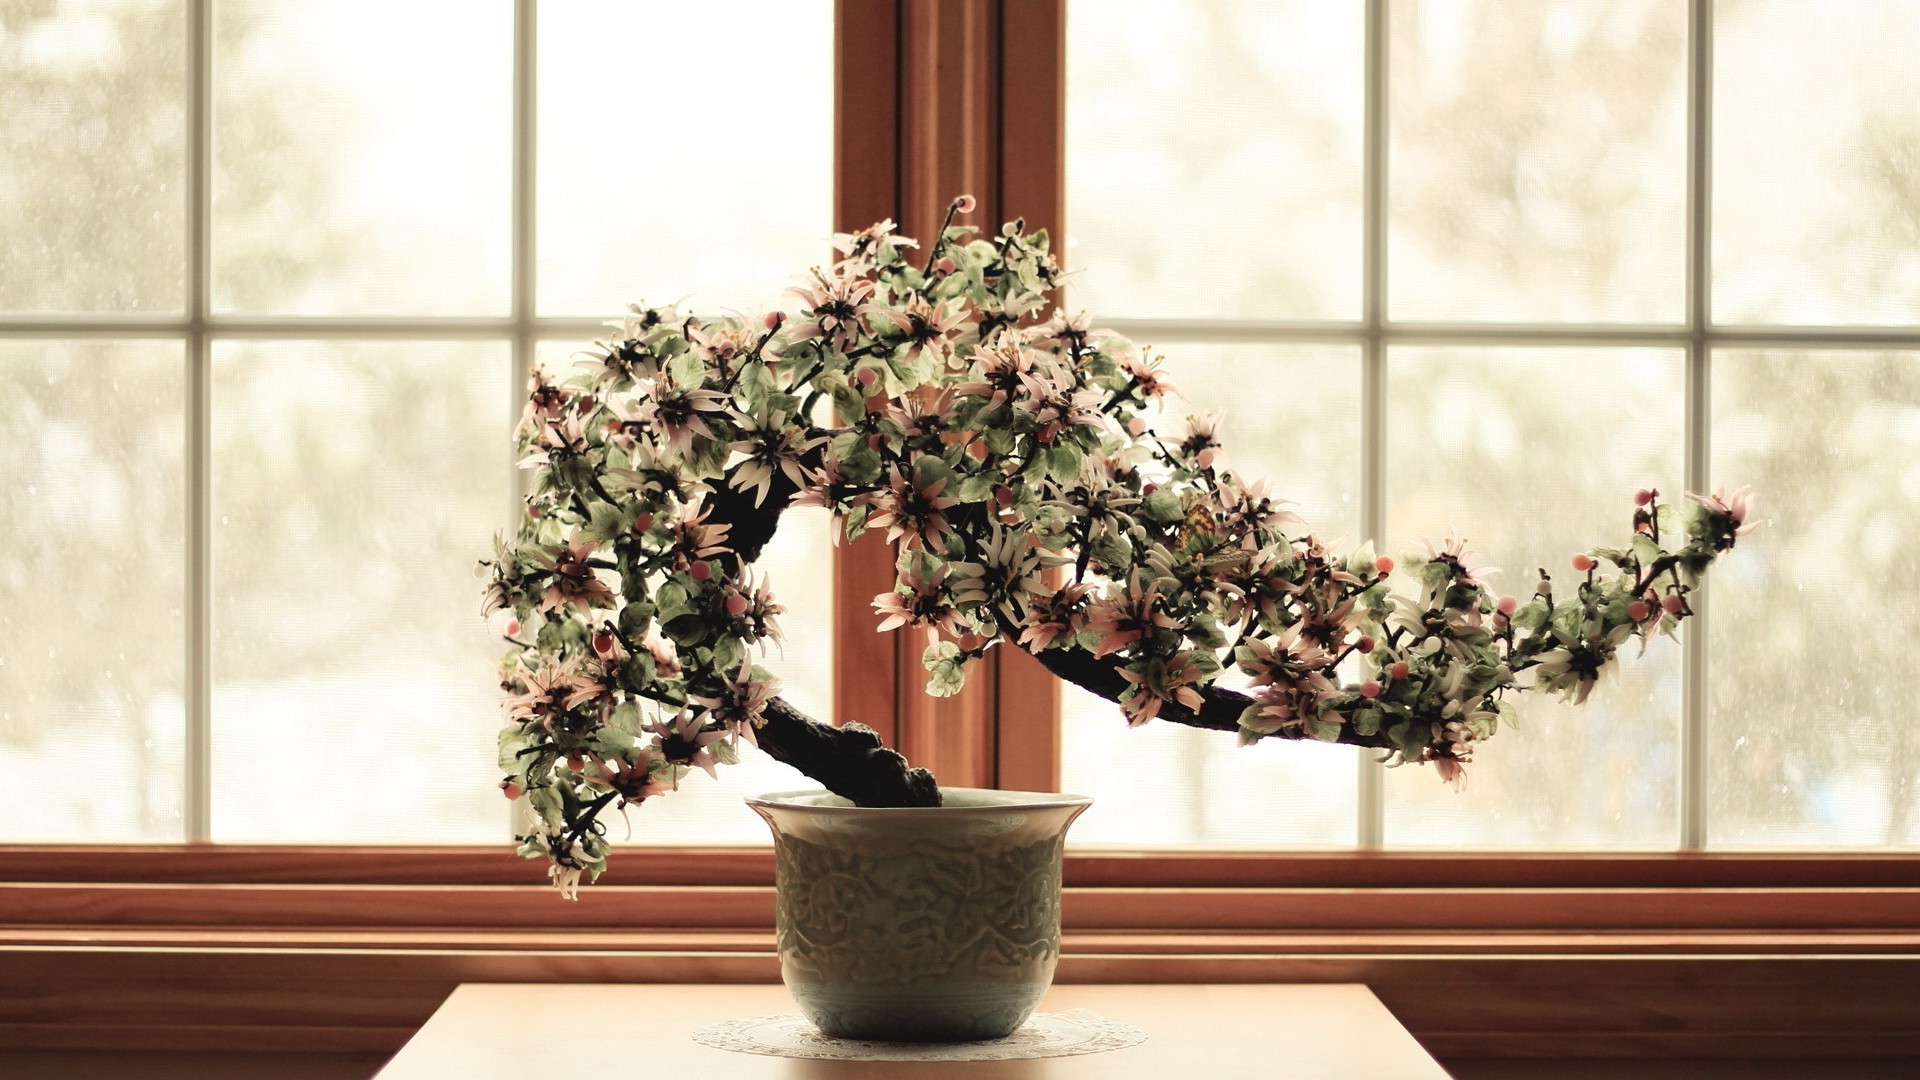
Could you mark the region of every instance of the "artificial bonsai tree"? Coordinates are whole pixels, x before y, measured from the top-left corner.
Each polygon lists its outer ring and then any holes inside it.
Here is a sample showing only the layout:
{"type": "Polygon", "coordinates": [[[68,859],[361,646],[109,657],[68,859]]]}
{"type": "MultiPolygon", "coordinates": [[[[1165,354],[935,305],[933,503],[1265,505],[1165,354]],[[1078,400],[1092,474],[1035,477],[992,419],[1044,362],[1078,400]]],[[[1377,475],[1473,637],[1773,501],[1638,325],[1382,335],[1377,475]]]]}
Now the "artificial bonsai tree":
{"type": "Polygon", "coordinates": [[[1495,734],[1513,692],[1551,692],[1582,702],[1629,641],[1673,632],[1705,567],[1754,526],[1745,492],[1696,499],[1684,510],[1639,491],[1625,543],[1574,555],[1575,583],[1557,586],[1543,569],[1531,597],[1496,596],[1477,578],[1458,541],[1396,563],[1367,546],[1343,555],[1301,530],[1286,504],[1232,470],[1206,418],[1163,431],[1163,402],[1172,390],[1153,352],[1047,307],[1060,276],[1044,235],[1012,222],[991,236],[952,222],[974,206],[961,197],[926,251],[884,222],[835,241],[844,258],[789,291],[790,304],[758,318],[639,307],[564,380],[536,370],[518,436],[533,483],[517,533],[496,539],[485,603],[511,646],[500,667],[507,719],[500,741],[504,791],[530,799],[522,855],[550,860],[550,875],[567,895],[606,866],[605,809],[671,793],[690,772],[731,763],[744,739],[860,806],[937,806],[938,784],[857,723],[831,727],[793,708],[755,657],[779,639],[780,606],[753,566],[790,506],[825,507],[840,538],[881,530],[897,550],[895,589],[874,599],[878,628],[923,631],[928,694],[953,695],[989,648],[1023,648],[1057,676],[1115,702],[1130,725],[1156,720],[1237,733],[1240,740],[1313,739],[1379,749],[1390,762],[1427,764],[1458,787],[1477,744],[1495,734]],[[1247,675],[1244,692],[1220,684],[1229,667],[1247,675]]]}

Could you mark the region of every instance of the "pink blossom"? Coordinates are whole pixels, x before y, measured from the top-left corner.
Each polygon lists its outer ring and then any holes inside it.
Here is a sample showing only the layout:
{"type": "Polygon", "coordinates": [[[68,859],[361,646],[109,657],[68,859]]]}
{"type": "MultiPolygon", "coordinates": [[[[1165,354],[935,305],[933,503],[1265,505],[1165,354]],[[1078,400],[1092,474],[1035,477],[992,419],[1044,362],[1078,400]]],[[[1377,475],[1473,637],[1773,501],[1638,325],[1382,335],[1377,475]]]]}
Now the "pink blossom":
{"type": "Polygon", "coordinates": [[[716,761],[710,750],[711,745],[728,737],[728,733],[724,727],[707,728],[691,711],[683,710],[673,719],[661,718],[647,729],[653,734],[651,749],[658,756],[675,765],[701,768],[717,780],[716,761]]]}
{"type": "Polygon", "coordinates": [[[1050,594],[1035,599],[1029,606],[1018,641],[1021,646],[1035,653],[1045,650],[1062,638],[1070,638],[1086,625],[1083,603],[1094,590],[1093,584],[1069,584],[1050,594]]]}
{"type": "Polygon", "coordinates": [[[899,574],[895,590],[880,594],[871,602],[875,612],[884,617],[877,629],[883,632],[910,625],[923,628],[929,645],[939,642],[942,632],[957,639],[964,631],[964,624],[945,584],[949,571],[948,564],[938,563],[930,574],[924,574],[918,559],[899,574]]]}
{"type": "Polygon", "coordinates": [[[541,604],[543,611],[554,612],[570,609],[587,612],[598,606],[611,606],[616,597],[611,588],[599,578],[589,560],[600,542],[584,539],[576,528],[566,543],[558,549],[545,551],[544,556],[552,560],[547,586],[542,595],[541,604]]]}
{"type": "Polygon", "coordinates": [[[954,533],[943,511],[959,504],[957,499],[942,494],[949,482],[945,475],[922,483],[919,479],[911,480],[897,467],[890,477],[888,487],[874,496],[875,511],[868,520],[872,528],[886,528],[889,542],[900,541],[905,548],[940,548],[954,533]]]}
{"type": "Polygon", "coordinates": [[[1196,687],[1204,682],[1204,674],[1193,660],[1192,654],[1183,652],[1165,660],[1155,657],[1121,669],[1118,674],[1132,686],[1123,696],[1120,703],[1130,725],[1136,727],[1156,717],[1164,704],[1170,701],[1176,702],[1191,712],[1196,712],[1204,706],[1204,699],[1196,687]]]}
{"type": "Polygon", "coordinates": [[[1143,573],[1136,571],[1125,587],[1111,597],[1095,600],[1088,609],[1088,627],[1101,636],[1092,652],[1097,657],[1102,657],[1123,649],[1155,633],[1158,629],[1177,627],[1177,622],[1170,616],[1157,610],[1159,595],[1157,585],[1149,581],[1143,573]]]}

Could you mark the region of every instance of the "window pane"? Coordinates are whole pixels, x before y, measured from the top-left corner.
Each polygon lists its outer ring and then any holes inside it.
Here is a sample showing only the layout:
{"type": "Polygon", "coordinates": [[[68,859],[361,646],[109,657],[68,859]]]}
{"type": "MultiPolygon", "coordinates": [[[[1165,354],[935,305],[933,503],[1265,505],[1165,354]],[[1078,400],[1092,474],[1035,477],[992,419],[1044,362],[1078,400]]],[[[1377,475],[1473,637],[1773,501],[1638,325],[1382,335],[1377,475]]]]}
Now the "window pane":
{"type": "Polygon", "coordinates": [[[181,0],[85,5],[36,0],[5,0],[0,10],[0,213],[0,311],[57,312],[104,311],[177,311],[183,306],[186,20],[181,0]]]}
{"type": "Polygon", "coordinates": [[[1412,320],[1679,321],[1683,318],[1686,155],[1686,3],[1623,4],[1592,0],[1396,0],[1391,9],[1390,293],[1393,317],[1412,320]]]}
{"type": "Polygon", "coordinates": [[[226,343],[214,354],[214,572],[213,829],[216,840],[502,842],[508,810],[492,783],[500,718],[494,648],[482,620],[474,567],[510,510],[510,357],[501,343],[226,343]]]}
{"type": "Polygon", "coordinates": [[[1912,652],[1920,631],[1920,428],[1920,353],[1766,353],[1729,351],[1715,354],[1713,378],[1713,471],[1715,479],[1756,488],[1765,525],[1712,578],[1709,757],[1709,837],[1716,847],[1920,846],[1920,732],[1913,723],[1912,652]]]}
{"type": "Polygon", "coordinates": [[[1920,12],[1910,0],[1856,0],[1827,4],[1780,0],[1722,0],[1714,4],[1713,301],[1717,320],[1797,324],[1920,324],[1920,70],[1912,61],[1920,49],[1920,12]]]}
{"type": "Polygon", "coordinates": [[[183,839],[184,653],[183,351],[178,342],[12,341],[0,343],[0,764],[12,813],[0,816],[0,840],[11,842],[176,842],[183,839]]]}
{"type": "MultiPolygon", "coordinates": [[[[1074,843],[1143,846],[1277,847],[1351,845],[1355,838],[1356,752],[1351,748],[1269,741],[1241,749],[1232,733],[1200,731],[1160,721],[1129,731],[1117,705],[1076,688],[1063,688],[1063,789],[1092,796],[1095,801],[1070,834],[1074,843]]],[[[1232,468],[1270,481],[1274,495],[1296,500],[1307,529],[1350,544],[1359,533],[1360,354],[1351,346],[1183,345],[1171,347],[1167,370],[1189,400],[1169,417],[1176,425],[1188,413],[1225,412],[1221,432],[1232,468]]]]}
{"type": "Polygon", "coordinates": [[[1067,265],[1086,272],[1072,281],[1074,303],[1111,316],[1351,319],[1359,315],[1363,5],[1304,0],[1083,2],[1069,4],[1067,34],[1067,265]]]}
{"type": "Polygon", "coordinates": [[[832,230],[834,10],[831,0],[758,0],[720,5],[580,2],[540,5],[538,306],[546,315],[615,314],[631,303],[668,304],[691,296],[701,308],[768,306],[810,266],[827,261],[832,230]]]}
{"type": "MultiPolygon", "coordinates": [[[[1629,540],[1635,489],[1655,486],[1669,499],[1681,497],[1684,358],[1676,349],[1489,349],[1404,349],[1389,354],[1387,536],[1402,546],[1455,533],[1467,541],[1477,563],[1503,566],[1489,586],[1525,601],[1544,567],[1568,593],[1578,579],[1569,564],[1573,552],[1629,540]]],[[[1631,646],[1583,707],[1566,706],[1556,698],[1514,696],[1521,717],[1478,751],[1463,794],[1445,788],[1430,768],[1409,766],[1388,772],[1386,839],[1395,846],[1671,848],[1677,843],[1681,652],[1676,641],[1661,639],[1638,656],[1631,646]]]]}
{"type": "Polygon", "coordinates": [[[228,0],[215,5],[213,296],[217,310],[299,315],[504,313],[508,308],[513,5],[503,0],[462,4],[457,13],[429,0],[339,0],[318,5],[228,0]]]}
{"type": "MultiPolygon", "coordinates": [[[[810,717],[831,722],[834,718],[832,677],[834,620],[831,522],[825,510],[804,508],[783,514],[779,529],[753,568],[787,610],[777,619],[786,640],[783,646],[757,660],[780,678],[783,696],[810,717]]],[[[696,770],[683,779],[680,789],[668,796],[653,798],[629,813],[636,842],[648,844],[771,844],[771,835],[764,822],[744,805],[743,798],[776,791],[820,788],[817,781],[741,742],[739,765],[719,768],[717,781],[696,770]]],[[[550,371],[563,372],[579,345],[543,342],[538,358],[550,371]]]]}

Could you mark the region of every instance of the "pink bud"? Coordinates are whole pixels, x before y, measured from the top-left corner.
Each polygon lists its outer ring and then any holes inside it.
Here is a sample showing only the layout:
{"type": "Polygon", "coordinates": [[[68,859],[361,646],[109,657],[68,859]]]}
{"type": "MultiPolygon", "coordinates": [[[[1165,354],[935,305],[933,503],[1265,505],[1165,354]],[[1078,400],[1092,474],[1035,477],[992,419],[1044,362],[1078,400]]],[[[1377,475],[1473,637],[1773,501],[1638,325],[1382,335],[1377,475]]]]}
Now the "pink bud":
{"type": "Polygon", "coordinates": [[[508,622],[506,626],[506,634],[511,637],[519,635],[522,629],[522,623],[517,619],[513,619],[508,622]]]}
{"type": "Polygon", "coordinates": [[[1645,506],[1651,503],[1657,495],[1657,490],[1651,489],[1640,489],[1635,494],[1634,499],[1636,506],[1645,506]]]}
{"type": "Polygon", "coordinates": [[[856,381],[863,390],[870,389],[879,378],[878,372],[871,368],[860,369],[856,377],[856,381]]]}
{"type": "Polygon", "coordinates": [[[651,529],[655,520],[654,515],[650,512],[643,511],[636,516],[633,528],[636,533],[643,533],[651,529]]]}
{"type": "Polygon", "coordinates": [[[1196,456],[1196,463],[1200,468],[1205,469],[1211,468],[1216,456],[1216,451],[1212,448],[1208,448],[1200,451],[1196,456]]]}
{"type": "Polygon", "coordinates": [[[1669,594],[1662,599],[1662,608],[1666,613],[1678,615],[1685,609],[1685,599],[1680,594],[1669,594]]]}
{"type": "Polygon", "coordinates": [[[935,269],[942,274],[950,274],[956,269],[956,264],[952,258],[943,256],[935,262],[935,269]]]}
{"type": "Polygon", "coordinates": [[[736,593],[727,597],[725,605],[728,613],[735,616],[743,615],[749,608],[749,602],[745,596],[736,593]]]}
{"type": "Polygon", "coordinates": [[[1636,623],[1645,621],[1651,612],[1650,606],[1643,601],[1635,601],[1628,604],[1627,612],[1629,619],[1636,623]]]}
{"type": "Polygon", "coordinates": [[[776,310],[768,312],[764,319],[764,325],[768,331],[776,330],[784,323],[786,316],[784,312],[776,310]]]}
{"type": "Polygon", "coordinates": [[[1376,648],[1376,642],[1374,637],[1364,635],[1359,638],[1355,644],[1355,650],[1363,654],[1369,654],[1376,648]]]}
{"type": "Polygon", "coordinates": [[[954,204],[955,211],[960,214],[970,214],[976,209],[977,203],[974,196],[967,194],[959,197],[954,204]]]}
{"type": "Polygon", "coordinates": [[[1136,416],[1128,420],[1126,427],[1127,432],[1131,435],[1137,437],[1143,434],[1147,430],[1147,425],[1144,419],[1138,416],[1136,416]]]}
{"type": "Polygon", "coordinates": [[[511,780],[503,780],[499,786],[508,800],[515,800],[521,797],[524,792],[522,788],[515,782],[511,780]]]}
{"type": "Polygon", "coordinates": [[[1011,488],[1004,485],[995,485],[992,490],[994,501],[1001,508],[1009,507],[1015,499],[1011,488]]]}
{"type": "Polygon", "coordinates": [[[1512,616],[1517,609],[1517,600],[1511,596],[1502,596],[1497,600],[1496,609],[1500,615],[1512,616]]]}
{"type": "Polygon", "coordinates": [[[1359,691],[1362,696],[1366,698],[1371,699],[1379,697],[1382,691],[1381,685],[1376,681],[1369,681],[1364,683],[1359,687],[1359,691]]]}
{"type": "Polygon", "coordinates": [[[705,582],[711,579],[712,575],[711,565],[705,561],[696,561],[690,568],[690,574],[695,581],[705,582]]]}
{"type": "Polygon", "coordinates": [[[1575,570],[1583,573],[1591,571],[1596,565],[1595,561],[1588,555],[1581,553],[1573,556],[1572,565],[1575,570]]]}
{"type": "Polygon", "coordinates": [[[1374,566],[1377,573],[1381,575],[1386,575],[1391,574],[1396,565],[1394,560],[1388,556],[1380,556],[1375,561],[1374,566]]]}
{"type": "Polygon", "coordinates": [[[543,517],[543,511],[540,505],[536,503],[529,502],[527,510],[529,518],[537,520],[543,517]]]}
{"type": "Polygon", "coordinates": [[[1398,661],[1389,666],[1388,673],[1390,678],[1396,680],[1401,680],[1407,678],[1410,670],[1406,661],[1398,661]]]}
{"type": "Polygon", "coordinates": [[[603,658],[608,656],[614,651],[614,639],[612,635],[603,631],[595,634],[592,639],[592,647],[594,652],[603,658]]]}

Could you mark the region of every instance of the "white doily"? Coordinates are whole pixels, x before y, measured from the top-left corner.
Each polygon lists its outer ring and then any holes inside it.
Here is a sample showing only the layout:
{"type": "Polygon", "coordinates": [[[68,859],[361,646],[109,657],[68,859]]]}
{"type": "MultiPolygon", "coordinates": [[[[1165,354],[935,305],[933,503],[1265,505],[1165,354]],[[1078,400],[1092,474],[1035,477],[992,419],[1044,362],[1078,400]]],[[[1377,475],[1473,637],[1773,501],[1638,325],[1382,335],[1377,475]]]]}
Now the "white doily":
{"type": "Polygon", "coordinates": [[[849,1040],[825,1035],[799,1015],[770,1015],[729,1020],[699,1028],[691,1037],[700,1044],[725,1050],[791,1058],[891,1061],[949,1061],[1025,1059],[1087,1054],[1135,1046],[1147,1038],[1146,1031],[1107,1019],[1089,1009],[1076,1009],[1057,1013],[1036,1013],[1018,1030],[1003,1039],[978,1042],[922,1044],[849,1040]]]}

